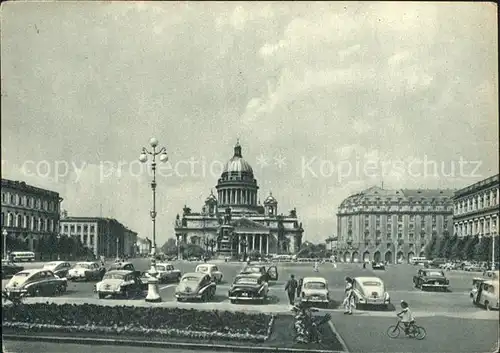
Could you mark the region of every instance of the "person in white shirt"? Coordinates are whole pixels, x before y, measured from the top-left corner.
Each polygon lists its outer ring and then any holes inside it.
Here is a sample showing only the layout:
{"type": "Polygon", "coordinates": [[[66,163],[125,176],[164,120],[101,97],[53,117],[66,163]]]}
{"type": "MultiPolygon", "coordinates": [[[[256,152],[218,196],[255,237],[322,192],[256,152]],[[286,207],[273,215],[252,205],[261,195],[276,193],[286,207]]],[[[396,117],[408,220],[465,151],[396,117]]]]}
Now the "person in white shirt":
{"type": "Polygon", "coordinates": [[[415,319],[411,310],[409,307],[408,303],[404,301],[401,301],[401,305],[402,311],[396,315],[401,319],[401,321],[405,327],[405,334],[408,334],[410,326],[414,324],[415,320],[415,319]]]}
{"type": "Polygon", "coordinates": [[[345,293],[345,298],[343,303],[344,305],[344,314],[348,315],[352,315],[353,303],[353,289],[352,280],[350,277],[346,277],[345,282],[346,280],[345,293]]]}
{"type": "Polygon", "coordinates": [[[313,269],[314,272],[318,272],[319,270],[319,265],[317,261],[315,261],[313,269]]]}

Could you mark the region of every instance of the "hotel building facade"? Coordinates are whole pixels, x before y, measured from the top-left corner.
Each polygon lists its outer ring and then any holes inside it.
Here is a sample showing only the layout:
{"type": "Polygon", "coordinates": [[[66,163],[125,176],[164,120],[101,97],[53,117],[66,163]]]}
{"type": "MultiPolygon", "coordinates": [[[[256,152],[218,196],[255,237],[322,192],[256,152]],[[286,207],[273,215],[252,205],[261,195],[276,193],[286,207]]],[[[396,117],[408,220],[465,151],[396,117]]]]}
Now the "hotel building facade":
{"type": "Polygon", "coordinates": [[[460,237],[477,235],[480,236],[493,236],[498,237],[499,207],[499,174],[493,176],[456,191],[453,199],[454,207],[454,233],[460,237]]]}
{"type": "Polygon", "coordinates": [[[432,236],[450,235],[453,231],[453,190],[389,190],[376,187],[372,187],[345,199],[340,205],[337,215],[337,231],[338,235],[337,258],[344,262],[354,262],[369,261],[406,262],[415,256],[424,256],[424,250],[432,236]]]}
{"type": "Polygon", "coordinates": [[[72,237],[78,237],[84,246],[92,250],[95,256],[115,257],[124,255],[131,256],[135,256],[137,239],[137,233],[129,229],[115,219],[110,218],[92,217],[69,217],[65,214],[60,220],[61,228],[61,234],[72,237]]]}
{"type": "MultiPolygon", "coordinates": [[[[59,232],[60,210],[60,205],[63,200],[57,192],[36,187],[29,185],[22,181],[15,181],[1,178],[1,223],[2,231],[7,231],[9,239],[15,239],[19,243],[23,244],[24,249],[17,249],[19,250],[36,251],[39,241],[46,236],[56,236],[59,232]]],[[[10,250],[9,245],[10,240],[7,240],[7,249],[10,250]]]]}

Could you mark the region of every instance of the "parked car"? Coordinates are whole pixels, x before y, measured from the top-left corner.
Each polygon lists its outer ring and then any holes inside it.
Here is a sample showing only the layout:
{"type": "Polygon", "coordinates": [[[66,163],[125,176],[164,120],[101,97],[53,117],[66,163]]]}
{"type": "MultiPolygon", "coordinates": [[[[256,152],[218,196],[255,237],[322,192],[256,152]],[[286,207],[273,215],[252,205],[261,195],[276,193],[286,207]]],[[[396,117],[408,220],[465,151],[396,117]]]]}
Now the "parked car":
{"type": "Polygon", "coordinates": [[[60,277],[66,277],[70,268],[71,268],[71,264],[69,262],[63,261],[54,261],[52,262],[46,263],[43,267],[43,268],[51,271],[55,274],[60,277]]]}
{"type": "Polygon", "coordinates": [[[486,270],[487,270],[483,265],[479,264],[471,264],[464,267],[464,270],[468,272],[483,272],[486,270]]]}
{"type": "Polygon", "coordinates": [[[240,275],[247,274],[260,274],[264,276],[266,282],[273,281],[277,281],[278,279],[278,274],[277,267],[275,266],[271,266],[266,269],[266,266],[262,265],[247,265],[240,271],[240,275]]]}
{"type": "MultiPolygon", "coordinates": [[[[157,279],[158,279],[160,283],[172,282],[176,282],[180,280],[181,276],[181,271],[177,269],[174,268],[174,266],[168,263],[157,263],[155,267],[156,270],[158,274],[157,275],[157,279]]],[[[150,277],[150,276],[146,271],[145,276],[146,277],[150,277]]]]}
{"type": "Polygon", "coordinates": [[[385,270],[385,264],[381,262],[374,262],[376,261],[372,262],[372,269],[375,270],[385,270]]]}
{"type": "Polygon", "coordinates": [[[430,261],[429,265],[434,268],[439,268],[439,266],[440,266],[447,263],[448,262],[447,259],[443,258],[435,258],[430,261]]]}
{"type": "Polygon", "coordinates": [[[483,306],[486,310],[499,309],[499,280],[486,280],[479,284],[477,291],[474,294],[472,300],[473,304],[483,306]]]}
{"type": "Polygon", "coordinates": [[[175,296],[177,301],[200,300],[205,301],[205,302],[213,299],[215,295],[216,291],[216,283],[212,279],[212,278],[209,274],[201,272],[195,272],[193,273],[187,273],[183,275],[175,291],[175,296]]]}
{"type": "Polygon", "coordinates": [[[5,287],[5,291],[8,293],[23,295],[36,296],[38,295],[43,296],[57,295],[65,292],[67,288],[67,279],[59,277],[49,270],[43,269],[32,269],[28,270],[24,270],[15,274],[10,280],[5,287]]]}
{"type": "Polygon", "coordinates": [[[423,290],[428,289],[436,289],[440,290],[447,291],[449,287],[449,281],[444,274],[443,270],[439,269],[420,269],[417,273],[413,278],[413,282],[415,287],[423,290]]]}
{"type": "Polygon", "coordinates": [[[236,276],[228,292],[228,296],[232,304],[236,303],[239,301],[255,301],[264,302],[267,298],[269,289],[268,288],[267,276],[261,273],[249,273],[247,274],[241,274],[236,276]]]}
{"type": "Polygon", "coordinates": [[[104,266],[103,268],[100,263],[96,262],[79,262],[72,268],[68,270],[67,275],[68,280],[76,281],[79,280],[89,281],[92,280],[101,280],[105,272],[104,266]]]}
{"type": "Polygon", "coordinates": [[[321,277],[306,277],[302,279],[302,284],[300,296],[300,300],[303,302],[309,302],[311,303],[328,305],[330,301],[330,297],[329,292],[328,283],[325,278],[321,277]]]}
{"type": "Polygon", "coordinates": [[[24,270],[23,266],[16,265],[15,263],[10,261],[2,260],[1,267],[2,280],[11,277],[17,273],[24,270]]]}
{"type": "Polygon", "coordinates": [[[375,277],[355,277],[353,280],[353,290],[354,300],[357,306],[362,305],[373,305],[382,306],[386,308],[390,305],[390,298],[389,294],[386,290],[384,283],[381,278],[375,277]]]}
{"type": "Polygon", "coordinates": [[[212,280],[213,281],[217,283],[221,283],[223,278],[223,274],[219,270],[217,266],[213,264],[201,264],[196,267],[195,272],[206,273],[204,274],[209,274],[212,280]]]}
{"type": "Polygon", "coordinates": [[[473,298],[477,292],[480,286],[483,282],[487,280],[488,279],[478,277],[474,277],[472,281],[472,285],[470,293],[470,298],[473,298]]]}
{"type": "Polygon", "coordinates": [[[140,278],[136,275],[135,271],[125,270],[112,270],[105,273],[101,281],[95,284],[94,289],[100,299],[103,299],[109,296],[114,297],[130,298],[142,293],[144,286],[140,278]]]}

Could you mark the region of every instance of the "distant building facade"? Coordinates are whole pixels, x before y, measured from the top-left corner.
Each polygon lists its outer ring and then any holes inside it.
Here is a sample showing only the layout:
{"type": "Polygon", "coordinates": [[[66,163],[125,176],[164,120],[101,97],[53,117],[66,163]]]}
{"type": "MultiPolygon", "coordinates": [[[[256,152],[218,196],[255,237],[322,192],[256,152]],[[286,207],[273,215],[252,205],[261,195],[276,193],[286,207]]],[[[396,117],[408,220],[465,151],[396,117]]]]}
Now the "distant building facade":
{"type": "Polygon", "coordinates": [[[148,238],[137,238],[136,244],[137,250],[137,255],[146,256],[147,256],[151,255],[152,245],[152,241],[148,238]]]}
{"type": "Polygon", "coordinates": [[[408,261],[414,256],[424,256],[424,249],[433,235],[437,236],[450,235],[453,231],[453,190],[388,190],[377,187],[372,187],[364,191],[346,198],[340,205],[337,215],[338,238],[337,253],[338,259],[343,262],[380,261],[387,261],[393,264],[396,260],[402,262],[408,261]]]}
{"type": "Polygon", "coordinates": [[[453,199],[454,207],[454,234],[461,237],[474,235],[483,236],[498,236],[499,208],[499,174],[493,176],[456,191],[453,199]]]}
{"type": "Polygon", "coordinates": [[[49,236],[55,236],[59,233],[60,205],[63,200],[57,192],[36,187],[29,185],[22,181],[15,181],[1,178],[1,225],[2,229],[7,231],[10,238],[17,240],[24,244],[24,250],[34,251],[37,249],[39,241],[44,237],[49,236]]]}
{"type": "Polygon", "coordinates": [[[115,257],[125,255],[131,256],[135,255],[134,239],[137,239],[137,234],[126,227],[115,219],[98,217],[69,217],[63,211],[63,216],[60,221],[61,234],[72,237],[78,237],[86,248],[91,249],[95,256],[115,257]]]}
{"type": "Polygon", "coordinates": [[[258,252],[262,254],[292,254],[297,252],[302,242],[303,228],[298,219],[296,209],[291,210],[288,215],[278,214],[278,202],[270,192],[261,206],[258,195],[259,187],[253,173],[252,166],[242,158],[241,146],[237,143],[235,147],[233,156],[226,164],[216,186],[217,197],[211,191],[200,213],[191,212],[191,208],[184,206],[182,217],[178,214],[175,223],[175,234],[179,245],[188,243],[197,244],[220,255],[227,256],[237,256],[250,252],[258,252]]]}

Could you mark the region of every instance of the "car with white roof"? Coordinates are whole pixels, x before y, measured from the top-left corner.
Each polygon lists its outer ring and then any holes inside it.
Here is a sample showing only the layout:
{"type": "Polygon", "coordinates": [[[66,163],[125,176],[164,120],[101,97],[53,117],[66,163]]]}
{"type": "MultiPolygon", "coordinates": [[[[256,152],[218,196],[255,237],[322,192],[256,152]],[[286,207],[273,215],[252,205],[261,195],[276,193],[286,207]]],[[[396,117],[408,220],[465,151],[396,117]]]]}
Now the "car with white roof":
{"type": "MultiPolygon", "coordinates": [[[[156,278],[158,279],[160,283],[173,282],[178,282],[180,279],[182,275],[181,276],[181,271],[177,269],[175,269],[173,265],[169,263],[156,263],[155,268],[157,272],[157,276],[156,278]]],[[[146,277],[150,277],[150,276],[146,271],[145,275],[146,277]]]]}
{"type": "Polygon", "coordinates": [[[175,296],[177,301],[200,300],[205,302],[210,300],[214,298],[216,291],[216,284],[208,273],[200,272],[195,272],[193,273],[187,273],[183,275],[180,281],[175,290],[175,296]]]}
{"type": "Polygon", "coordinates": [[[68,270],[67,276],[68,280],[76,281],[79,280],[83,280],[87,281],[92,280],[101,280],[101,279],[105,272],[105,269],[97,262],[79,262],[72,268],[68,270]]]}
{"type": "Polygon", "coordinates": [[[46,269],[51,271],[55,274],[60,277],[66,277],[68,272],[71,267],[71,263],[64,261],[52,261],[54,262],[49,262],[45,264],[44,263],[43,269],[46,269]]]}
{"type": "Polygon", "coordinates": [[[106,272],[101,281],[96,284],[94,289],[100,299],[103,299],[109,296],[114,297],[130,298],[141,293],[144,287],[140,278],[136,275],[135,271],[125,270],[114,270],[106,272]]]}
{"type": "Polygon", "coordinates": [[[326,279],[322,277],[306,277],[302,279],[302,284],[300,296],[300,300],[303,302],[308,302],[318,304],[325,304],[327,305],[330,301],[330,295],[329,290],[328,283],[326,279]]]}
{"type": "Polygon", "coordinates": [[[386,290],[384,282],[378,277],[355,277],[353,280],[353,294],[356,305],[373,305],[382,306],[386,308],[390,305],[390,298],[389,294],[386,290]]]}
{"type": "Polygon", "coordinates": [[[213,264],[201,264],[196,267],[195,272],[206,273],[204,274],[209,274],[212,280],[217,283],[221,283],[223,278],[223,274],[222,273],[219,269],[217,265],[213,264]]]}

